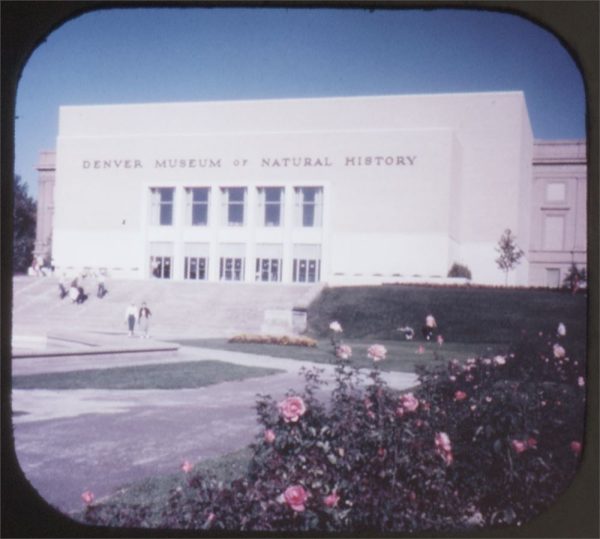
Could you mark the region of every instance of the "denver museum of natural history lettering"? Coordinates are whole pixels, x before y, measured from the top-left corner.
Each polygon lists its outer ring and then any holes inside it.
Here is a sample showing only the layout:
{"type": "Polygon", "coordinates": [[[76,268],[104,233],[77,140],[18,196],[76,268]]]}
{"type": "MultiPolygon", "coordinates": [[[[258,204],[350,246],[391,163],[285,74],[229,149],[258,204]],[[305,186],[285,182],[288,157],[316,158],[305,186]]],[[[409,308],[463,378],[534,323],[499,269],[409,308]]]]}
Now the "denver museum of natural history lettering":
{"type": "Polygon", "coordinates": [[[477,283],[504,284],[504,275],[495,264],[497,242],[506,228],[512,231],[527,255],[509,276],[509,284],[557,285],[572,262],[585,267],[586,239],[586,182],[585,141],[534,142],[523,93],[519,92],[303,99],[61,107],[57,151],[41,155],[37,252],[50,249],[58,273],[85,268],[106,268],[113,277],[187,280],[349,284],[444,280],[454,262],[468,267],[477,283]]]}

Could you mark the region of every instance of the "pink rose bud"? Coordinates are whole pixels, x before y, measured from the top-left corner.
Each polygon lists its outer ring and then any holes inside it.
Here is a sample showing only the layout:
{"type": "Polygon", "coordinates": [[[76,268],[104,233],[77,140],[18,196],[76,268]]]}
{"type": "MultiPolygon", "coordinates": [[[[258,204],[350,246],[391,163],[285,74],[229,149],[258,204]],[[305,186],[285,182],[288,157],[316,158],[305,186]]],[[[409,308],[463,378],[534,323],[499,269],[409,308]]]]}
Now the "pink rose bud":
{"type": "Polygon", "coordinates": [[[94,493],[88,490],[83,493],[82,493],[81,497],[83,501],[86,505],[88,505],[92,504],[95,498],[94,493]]]}
{"type": "Polygon", "coordinates": [[[451,450],[451,444],[450,440],[448,436],[445,432],[440,432],[435,435],[435,445],[438,450],[446,451],[447,452],[451,450]]]}
{"type": "Polygon", "coordinates": [[[560,359],[565,357],[566,352],[564,348],[558,344],[554,344],[553,349],[553,353],[555,358],[560,359]]]}
{"type": "Polygon", "coordinates": [[[494,363],[498,365],[504,365],[506,362],[506,360],[504,356],[498,355],[494,357],[494,363]]]}
{"type": "Polygon", "coordinates": [[[346,345],[340,345],[336,350],[336,356],[341,359],[345,360],[349,359],[352,355],[352,350],[350,346],[346,345]]]}
{"type": "Polygon", "coordinates": [[[527,445],[523,442],[519,440],[513,440],[512,439],[511,444],[515,452],[519,454],[523,452],[527,449],[527,445]]]}
{"type": "Polygon", "coordinates": [[[578,455],[581,453],[582,445],[579,441],[572,441],[570,445],[570,448],[572,452],[576,455],[578,455]]]}
{"type": "Polygon", "coordinates": [[[458,401],[464,400],[467,396],[465,392],[458,390],[460,391],[456,391],[454,395],[454,399],[458,401]]]}
{"type": "Polygon", "coordinates": [[[342,332],[342,328],[339,322],[336,321],[332,321],[329,326],[330,329],[335,332],[342,332]]]}
{"type": "Polygon", "coordinates": [[[333,492],[323,499],[326,506],[331,508],[336,507],[340,499],[340,498],[334,490],[333,492]]]}
{"type": "Polygon", "coordinates": [[[186,460],[182,463],[181,467],[182,471],[187,474],[188,473],[193,469],[193,465],[188,461],[186,460]]]}
{"type": "Polygon", "coordinates": [[[271,444],[273,443],[276,437],[274,431],[270,429],[267,429],[264,434],[264,441],[265,439],[266,443],[271,444]]]}

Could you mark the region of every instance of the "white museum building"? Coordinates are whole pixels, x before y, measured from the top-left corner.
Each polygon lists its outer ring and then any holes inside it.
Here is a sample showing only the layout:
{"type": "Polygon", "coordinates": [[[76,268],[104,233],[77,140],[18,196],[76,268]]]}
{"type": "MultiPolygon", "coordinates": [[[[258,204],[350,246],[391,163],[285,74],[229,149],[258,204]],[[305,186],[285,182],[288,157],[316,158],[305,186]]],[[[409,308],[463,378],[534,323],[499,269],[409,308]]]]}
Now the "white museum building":
{"type": "Polygon", "coordinates": [[[80,106],[61,106],[56,151],[42,152],[39,165],[37,254],[51,254],[57,272],[104,268],[116,278],[299,283],[323,282],[332,285],[408,282],[445,282],[454,262],[469,267],[474,283],[504,284],[504,274],[496,265],[498,239],[509,228],[526,255],[509,277],[509,285],[559,286],[571,264],[586,266],[586,141],[534,141],[523,92],[478,93],[80,106]]]}

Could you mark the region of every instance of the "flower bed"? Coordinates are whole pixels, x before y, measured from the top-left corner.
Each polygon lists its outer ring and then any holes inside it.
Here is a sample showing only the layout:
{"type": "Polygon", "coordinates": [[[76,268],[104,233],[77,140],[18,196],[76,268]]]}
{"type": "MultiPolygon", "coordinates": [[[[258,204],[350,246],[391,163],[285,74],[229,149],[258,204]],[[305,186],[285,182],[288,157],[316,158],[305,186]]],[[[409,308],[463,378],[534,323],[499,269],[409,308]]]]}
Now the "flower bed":
{"type": "MultiPolygon", "coordinates": [[[[336,383],[326,403],[316,396],[321,383],[319,370],[305,371],[306,383],[302,393],[289,393],[282,401],[260,395],[256,408],[262,429],[252,447],[253,454],[247,474],[225,485],[210,476],[186,472],[179,487],[172,489],[168,503],[161,510],[161,527],[236,531],[282,532],[405,533],[464,530],[473,528],[521,524],[548,509],[574,478],[584,445],[585,367],[583,360],[570,356],[567,335],[543,333],[517,346],[510,354],[449,362],[421,370],[419,388],[400,396],[383,382],[378,367],[387,357],[382,347],[370,347],[374,368],[366,378],[344,358],[336,364],[336,383]]],[[[116,525],[142,525],[148,508],[94,503],[92,498],[84,515],[87,523],[116,525]]]]}
{"type": "Polygon", "coordinates": [[[317,347],[317,341],[308,337],[284,336],[263,335],[247,334],[242,334],[230,338],[228,342],[243,343],[268,344],[313,347],[317,347]]]}

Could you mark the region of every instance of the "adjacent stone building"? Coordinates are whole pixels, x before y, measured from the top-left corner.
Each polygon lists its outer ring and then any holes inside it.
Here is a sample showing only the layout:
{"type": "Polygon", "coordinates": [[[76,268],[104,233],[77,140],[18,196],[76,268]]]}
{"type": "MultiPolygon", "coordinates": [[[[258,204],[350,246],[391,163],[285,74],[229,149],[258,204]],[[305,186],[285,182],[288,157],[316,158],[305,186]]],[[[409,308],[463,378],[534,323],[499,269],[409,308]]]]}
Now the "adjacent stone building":
{"type": "Polygon", "coordinates": [[[454,262],[469,267],[474,283],[504,284],[504,275],[495,264],[497,243],[505,229],[511,229],[527,255],[509,276],[509,284],[558,286],[572,262],[586,266],[586,166],[584,141],[534,142],[523,92],[483,93],[61,107],[53,189],[51,151],[41,155],[37,252],[47,248],[46,238],[51,238],[54,263],[59,273],[105,267],[113,277],[284,283],[325,282],[332,285],[427,281],[444,282],[454,262]]]}

